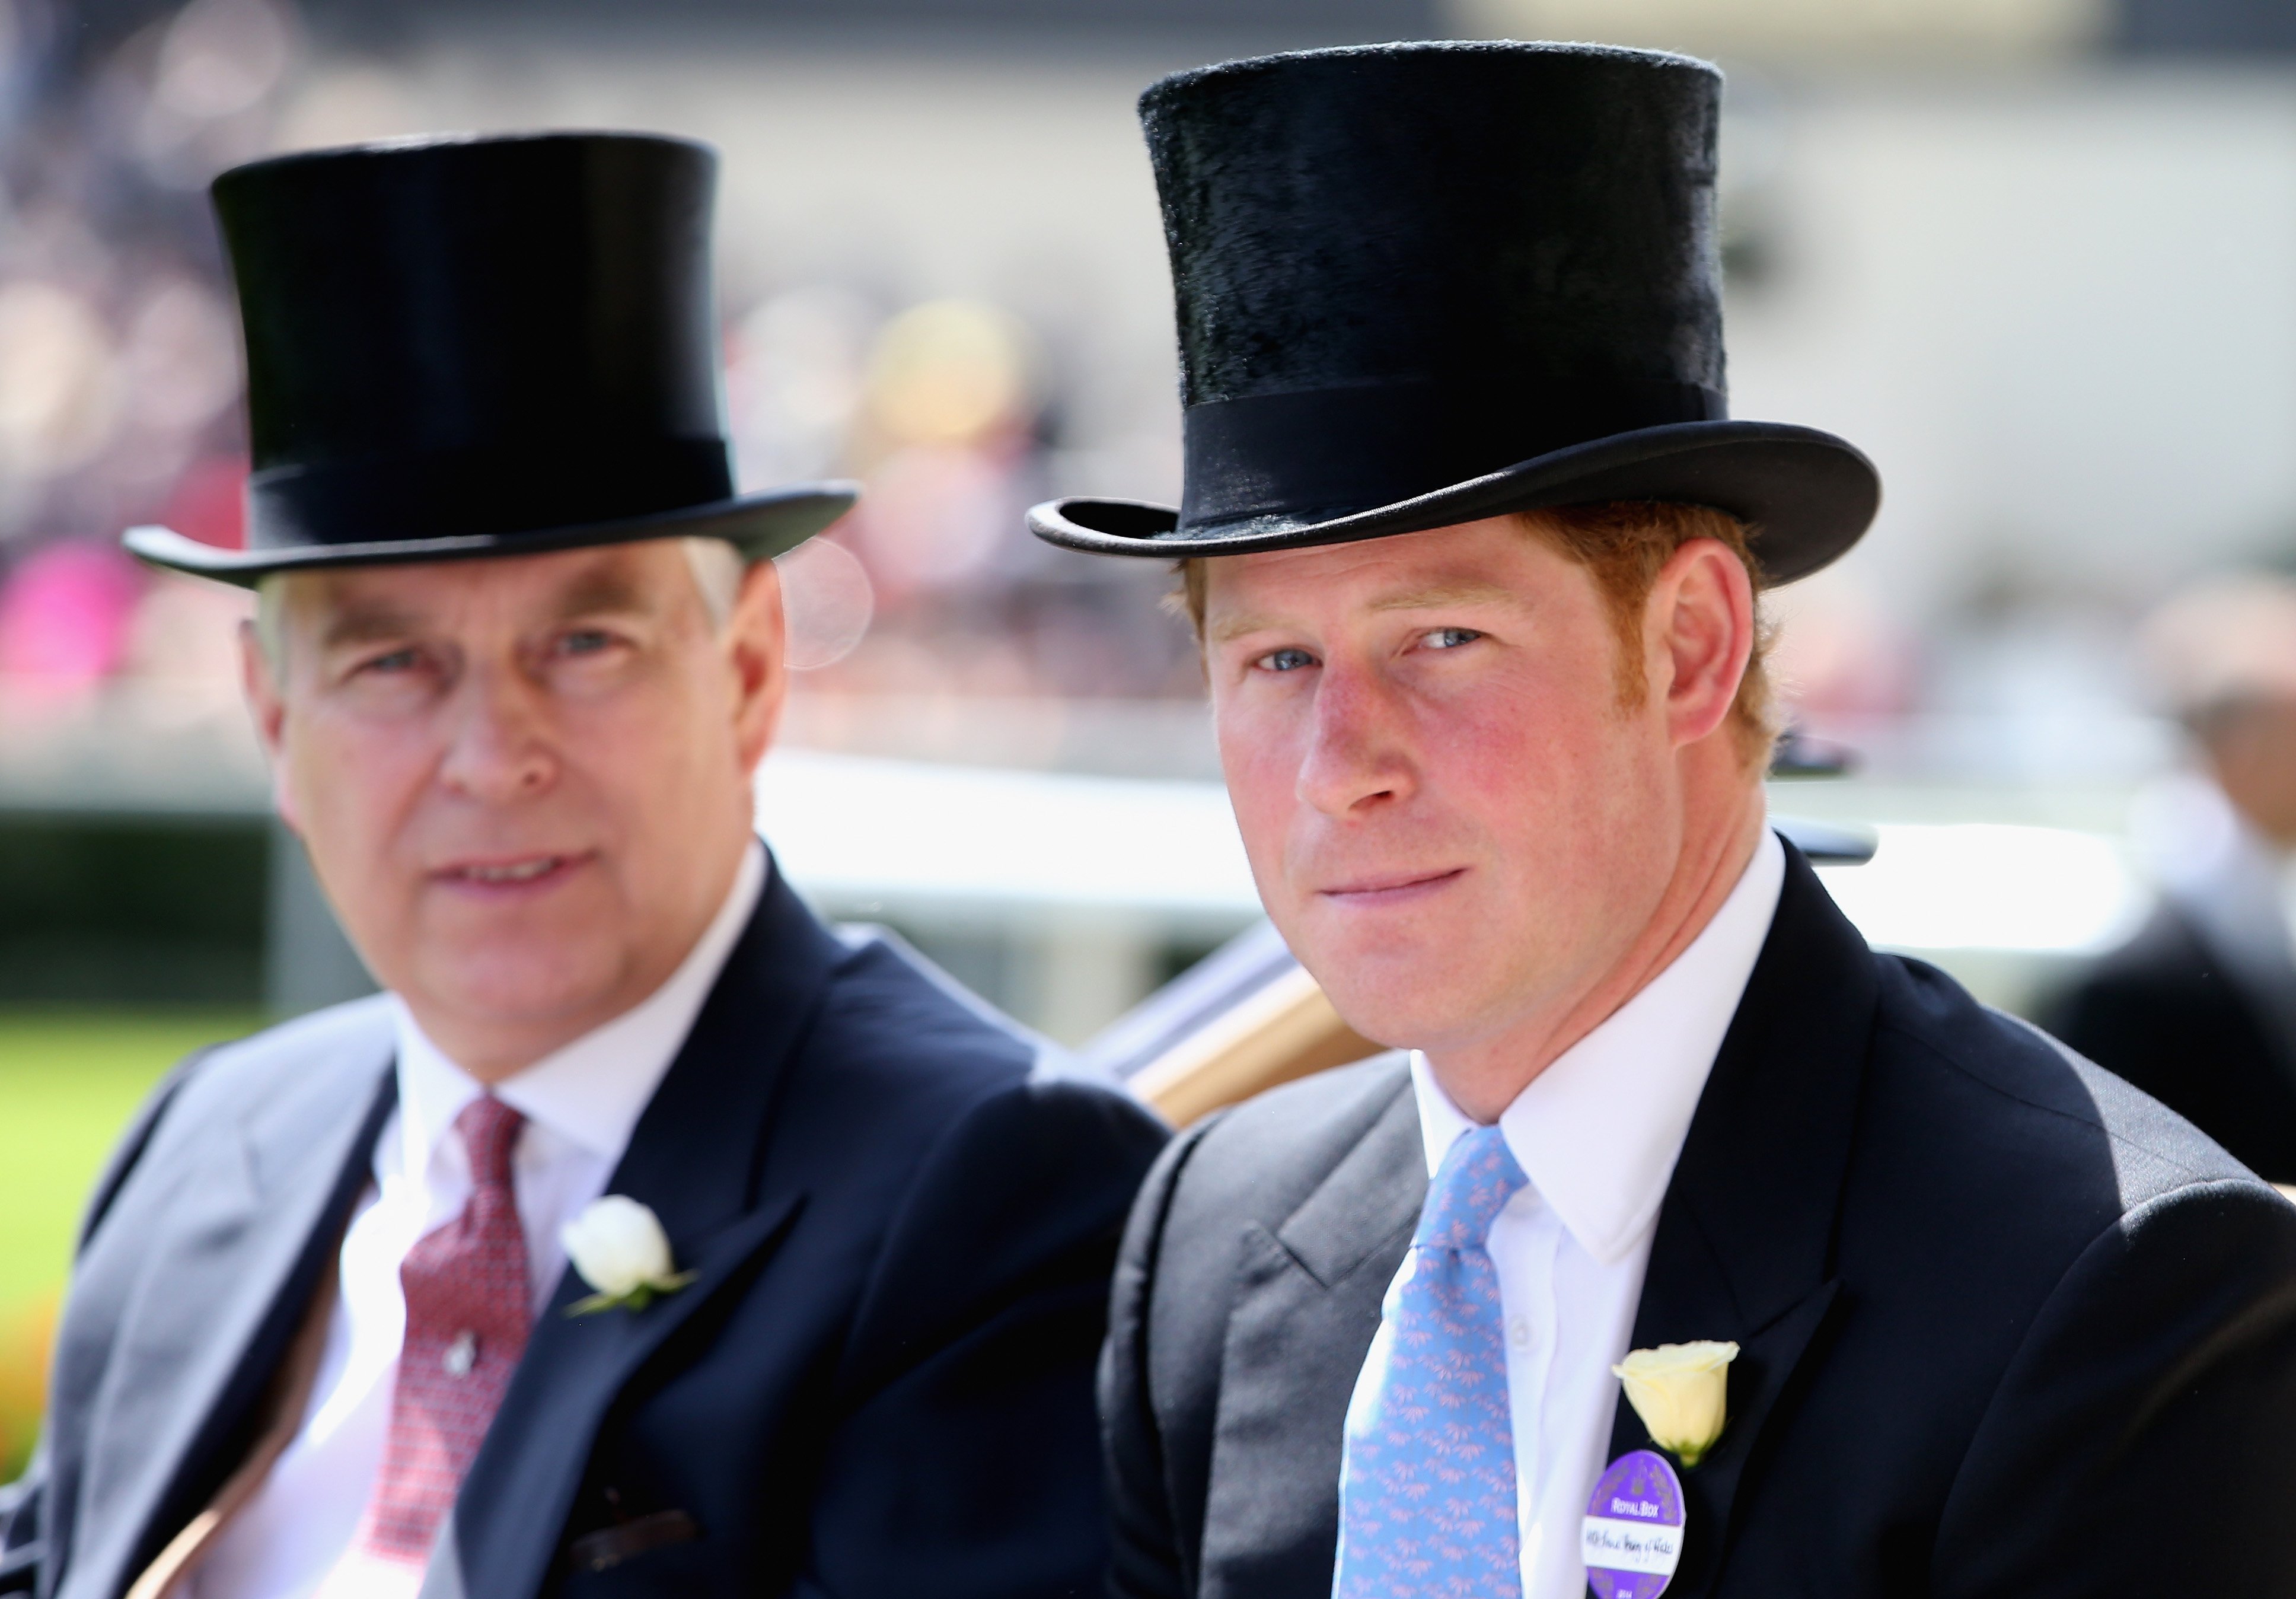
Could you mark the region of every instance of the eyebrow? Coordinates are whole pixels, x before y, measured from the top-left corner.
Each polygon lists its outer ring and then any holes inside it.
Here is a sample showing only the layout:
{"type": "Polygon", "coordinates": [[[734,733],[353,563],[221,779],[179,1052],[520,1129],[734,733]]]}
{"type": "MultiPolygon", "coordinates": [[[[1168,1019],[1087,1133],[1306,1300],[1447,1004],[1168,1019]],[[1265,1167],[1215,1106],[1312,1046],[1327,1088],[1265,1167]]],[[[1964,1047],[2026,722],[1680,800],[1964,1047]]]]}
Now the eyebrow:
{"type": "Polygon", "coordinates": [[[420,619],[414,611],[395,604],[372,602],[339,610],[328,621],[319,638],[322,650],[332,650],[403,637],[421,627],[420,619]]]}
{"type": "Polygon", "coordinates": [[[1277,625],[1271,619],[1254,613],[1244,613],[1225,619],[1206,627],[1206,637],[1211,643],[1225,643],[1236,637],[1273,627],[1277,625]]]}
{"type": "MultiPolygon", "coordinates": [[[[333,650],[402,638],[422,629],[426,620],[420,611],[390,600],[369,600],[343,606],[329,620],[320,637],[321,648],[333,650]]],[[[556,620],[614,612],[649,613],[654,609],[642,586],[629,580],[626,574],[611,570],[585,573],[556,597],[551,608],[556,620]]]]}
{"type": "Polygon", "coordinates": [[[1518,598],[1515,591],[1503,585],[1478,580],[1433,585],[1384,596],[1372,602],[1369,608],[1376,612],[1438,608],[1445,606],[1508,602],[1518,598]]]}
{"type": "Polygon", "coordinates": [[[650,614],[658,609],[656,596],[649,594],[644,585],[632,580],[628,573],[609,568],[589,571],[578,578],[557,597],[554,608],[560,620],[603,612],[636,612],[650,614]]]}
{"type": "MultiPolygon", "coordinates": [[[[1514,590],[1499,584],[1473,580],[1438,584],[1384,595],[1369,602],[1368,609],[1376,613],[1439,608],[1447,606],[1512,602],[1519,597],[1514,590]]],[[[1274,618],[1254,613],[1245,613],[1223,619],[1207,628],[1207,640],[1221,644],[1254,632],[1282,627],[1274,618]]]]}

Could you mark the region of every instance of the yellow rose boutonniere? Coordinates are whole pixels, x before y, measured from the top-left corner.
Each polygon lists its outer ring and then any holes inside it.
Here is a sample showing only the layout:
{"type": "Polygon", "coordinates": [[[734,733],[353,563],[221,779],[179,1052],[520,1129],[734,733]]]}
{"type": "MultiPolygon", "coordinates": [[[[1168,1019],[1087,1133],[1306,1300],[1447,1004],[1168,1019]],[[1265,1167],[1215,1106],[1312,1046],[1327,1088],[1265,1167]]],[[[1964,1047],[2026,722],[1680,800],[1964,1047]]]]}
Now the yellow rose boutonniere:
{"type": "Polygon", "coordinates": [[[1694,1467],[1721,1435],[1726,1423],[1726,1368],[1740,1352],[1736,1342],[1700,1341],[1633,1350],[1611,1370],[1623,1381],[1627,1398],[1659,1447],[1676,1455],[1685,1467],[1694,1467]]]}

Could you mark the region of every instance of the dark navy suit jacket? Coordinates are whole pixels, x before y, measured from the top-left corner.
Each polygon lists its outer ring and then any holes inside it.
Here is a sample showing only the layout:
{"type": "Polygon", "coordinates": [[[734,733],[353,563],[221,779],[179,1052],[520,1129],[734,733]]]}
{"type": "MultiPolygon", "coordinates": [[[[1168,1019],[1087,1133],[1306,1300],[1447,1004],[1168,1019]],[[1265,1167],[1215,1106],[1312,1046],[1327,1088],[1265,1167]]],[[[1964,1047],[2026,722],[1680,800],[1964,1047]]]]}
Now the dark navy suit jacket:
{"type": "MultiPolygon", "coordinates": [[[[1017,1599],[1096,1589],[1107,1554],[1089,1378],[1124,1210],[1164,1137],[1148,1115],[1109,1090],[1044,1074],[1029,1043],[955,996],[883,939],[832,937],[775,875],[608,1185],[653,1208],[694,1283],[636,1313],[562,1314],[586,1289],[570,1271],[543,1316],[461,1495],[424,1593],[501,1599],[538,1595],[761,1595],[1017,1599]]],[[[310,1016],[186,1062],[147,1106],[98,1187],[60,1330],[46,1435],[32,1471],[0,1504],[7,1556],[0,1592],[112,1599],[209,1499],[247,1450],[266,1385],[299,1325],[363,1185],[393,1089],[391,1024],[380,1000],[310,1016]]]]}
{"type": "MultiPolygon", "coordinates": [[[[1710,1456],[1683,1475],[1689,1514],[1682,1565],[1667,1596],[2004,1599],[2296,1593],[2296,1209],[2173,1114],[2026,1025],[1987,1011],[1933,969],[1870,951],[1793,850],[1775,922],[1700,1101],[1659,1216],[1632,1343],[1736,1340],[1726,1430],[1710,1456]]],[[[1121,1257],[1103,1383],[1116,1522],[1116,1592],[1127,1599],[1329,1599],[1345,1408],[1427,1188],[1423,1151],[1405,1065],[1392,1056],[1279,1089],[1176,1140],[1142,1195],[1121,1257]]],[[[1650,1445],[1621,1397],[1608,1456],[1650,1445]]]]}
{"type": "Polygon", "coordinates": [[[2048,1029],[2090,1058],[2175,1110],[2268,1180],[2296,1183],[2296,970],[2285,961],[2236,963],[2225,959],[2185,910],[2164,903],[2127,945],[2103,956],[2043,1013],[2048,1029]]]}

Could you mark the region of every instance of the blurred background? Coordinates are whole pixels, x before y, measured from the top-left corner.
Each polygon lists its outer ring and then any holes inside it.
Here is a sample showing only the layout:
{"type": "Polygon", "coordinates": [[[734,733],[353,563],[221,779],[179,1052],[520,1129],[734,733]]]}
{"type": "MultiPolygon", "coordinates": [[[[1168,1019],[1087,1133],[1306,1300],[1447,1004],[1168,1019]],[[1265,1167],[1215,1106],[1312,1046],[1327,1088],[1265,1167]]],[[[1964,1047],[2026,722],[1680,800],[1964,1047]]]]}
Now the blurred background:
{"type": "Polygon", "coordinates": [[[237,541],[244,463],[238,335],[203,187],[221,167],[271,152],[438,130],[611,126],[697,135],[723,152],[719,275],[731,422],[745,487],[835,472],[867,481],[864,509],[787,563],[800,688],[760,813],[791,877],[832,915],[891,923],[957,976],[1060,1041],[1075,1045],[1256,919],[1182,626],[1160,606],[1168,573],[1049,552],[1021,529],[1026,504],[1062,491],[1176,498],[1179,459],[1167,273],[1133,98],[1163,70],[1269,49],[1422,36],[1596,38],[1706,53],[1730,70],[1722,172],[1734,412],[1834,429],[1881,463],[1889,498],[1874,532],[1839,567],[1780,596],[1780,660],[1799,727],[1857,752],[1848,777],[1779,784],[1777,809],[1876,828],[1881,851],[1833,883],[1871,938],[1945,963],[1995,1003],[2031,1012],[2143,922],[2155,896],[2145,832],[2188,759],[2136,657],[2137,622],[2163,594],[2201,576],[2296,556],[2296,3],[2257,0],[0,0],[0,1480],[28,1440],[39,1342],[81,1190],[135,1097],[185,1047],[361,991],[366,980],[267,811],[265,779],[236,697],[234,592],[141,570],[116,548],[122,527],[154,520],[224,545],[237,541]]]}

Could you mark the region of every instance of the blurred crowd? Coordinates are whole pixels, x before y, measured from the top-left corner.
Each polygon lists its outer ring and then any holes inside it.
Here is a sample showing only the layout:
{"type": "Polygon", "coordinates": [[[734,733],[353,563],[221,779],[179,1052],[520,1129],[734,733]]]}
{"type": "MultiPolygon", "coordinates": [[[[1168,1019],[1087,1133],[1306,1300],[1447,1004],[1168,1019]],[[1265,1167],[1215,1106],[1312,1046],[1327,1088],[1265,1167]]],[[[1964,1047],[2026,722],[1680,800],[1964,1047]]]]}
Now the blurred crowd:
{"type": "Polygon", "coordinates": [[[2083,972],[2042,1018],[2055,1035],[2186,1116],[2252,1168],[2273,1181],[2296,1184],[2296,581],[2277,574],[2250,573],[2208,579],[2171,598],[2150,617],[2139,637],[2149,678],[2188,738],[2191,766],[2141,791],[2133,819],[2133,842],[2161,896],[2149,921],[2130,940],[2083,972]]]}
{"type": "MultiPolygon", "coordinates": [[[[289,0],[191,0],[109,40],[72,20],[62,0],[0,0],[0,718],[56,716],[122,688],[220,705],[236,692],[230,623],[243,602],[215,586],[148,574],[118,550],[122,528],[153,521],[222,545],[241,540],[246,463],[237,328],[204,184],[227,164],[310,142],[294,119],[296,84],[312,53],[289,0]]],[[[1142,600],[1168,581],[1160,570],[1064,561],[1026,536],[1021,519],[1064,445],[1061,349],[1009,308],[975,299],[902,300],[867,283],[772,283],[726,310],[729,412],[740,480],[747,487],[833,473],[866,481],[865,510],[786,567],[797,663],[817,694],[1157,697],[1193,693],[1197,682],[1182,633],[1142,600]]]]}
{"type": "Polygon", "coordinates": [[[1051,464],[1064,447],[1061,398],[1044,338],[1008,309],[976,300],[944,299],[890,308],[849,287],[806,284],[767,296],[732,323],[728,335],[728,400],[740,480],[751,485],[827,474],[853,475],[867,486],[861,504],[844,527],[784,563],[796,665],[813,674],[808,688],[865,693],[1151,697],[1195,694],[1201,684],[1184,633],[1144,601],[1170,583],[1155,563],[1111,572],[1066,558],[1026,534],[1022,512],[1052,492],[1051,464]]]}
{"type": "MultiPolygon", "coordinates": [[[[245,603],[230,591],[144,572],[117,549],[122,528],[153,521],[226,545],[240,539],[245,460],[237,328],[204,184],[232,162],[357,134],[359,97],[390,99],[386,78],[320,46],[291,0],[0,1],[0,725],[18,726],[125,696],[225,710],[236,698],[230,624],[245,603]]],[[[734,261],[723,275],[729,424],[745,488],[833,473],[865,481],[862,508],[784,565],[800,683],[795,738],[924,756],[1022,761],[1062,744],[1063,707],[1177,709],[1200,682],[1184,630],[1153,603],[1171,581],[1158,564],[1070,561],[1026,536],[1021,513],[1035,498],[1119,482],[1153,494],[1177,483],[1177,438],[1126,438],[1138,459],[1112,467],[1078,425],[1101,356],[1054,306],[941,296],[886,263],[857,259],[838,269],[734,261]],[[932,736],[924,710],[953,704],[992,707],[932,736]]],[[[1879,776],[2133,782],[2173,758],[2171,726],[2131,647],[2142,595],[2038,591],[2009,576],[1956,571],[1952,601],[1924,619],[1892,603],[1856,561],[1781,594],[1778,673],[1804,730],[1858,750],[1879,776]]],[[[1775,291],[1742,239],[1759,235],[1762,119],[1735,111],[1731,280],[1738,296],[1775,291]]],[[[1185,769],[1166,723],[1114,718],[1118,741],[1156,748],[1124,770],[1185,769]]]]}
{"type": "Polygon", "coordinates": [[[0,5],[7,155],[0,208],[0,668],[17,701],[67,706],[122,675],[198,685],[228,673],[227,630],[208,625],[230,612],[230,601],[153,583],[116,550],[116,530],[135,521],[167,521],[197,537],[235,541],[243,460],[236,335],[200,185],[211,167],[260,147],[264,106],[287,70],[294,43],[289,16],[259,0],[198,5],[86,61],[64,7],[8,0],[0,5]]]}

